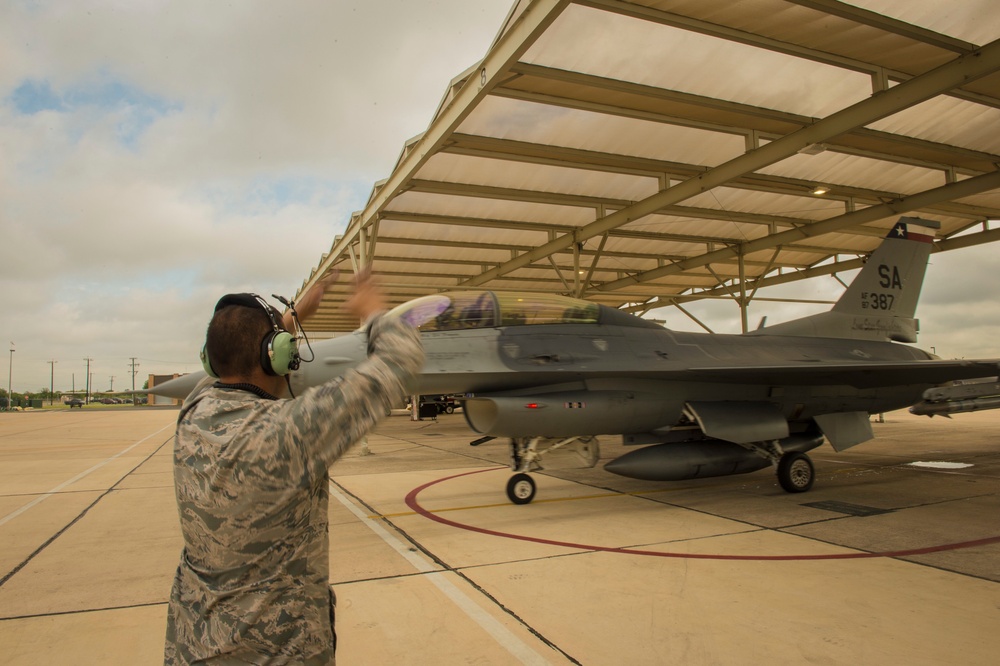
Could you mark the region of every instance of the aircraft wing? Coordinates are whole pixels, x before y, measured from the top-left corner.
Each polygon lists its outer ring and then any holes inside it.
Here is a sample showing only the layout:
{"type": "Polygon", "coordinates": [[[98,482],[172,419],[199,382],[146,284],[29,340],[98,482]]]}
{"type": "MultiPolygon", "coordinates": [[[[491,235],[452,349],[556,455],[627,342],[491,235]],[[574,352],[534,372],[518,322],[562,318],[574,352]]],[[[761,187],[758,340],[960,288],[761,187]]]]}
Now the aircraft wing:
{"type": "Polygon", "coordinates": [[[860,388],[871,388],[896,385],[919,384],[938,384],[954,380],[991,377],[1000,375],[1000,359],[984,360],[939,360],[896,362],[803,362],[794,364],[770,365],[712,366],[690,368],[688,372],[705,381],[740,383],[768,383],[778,385],[842,384],[860,388]]]}

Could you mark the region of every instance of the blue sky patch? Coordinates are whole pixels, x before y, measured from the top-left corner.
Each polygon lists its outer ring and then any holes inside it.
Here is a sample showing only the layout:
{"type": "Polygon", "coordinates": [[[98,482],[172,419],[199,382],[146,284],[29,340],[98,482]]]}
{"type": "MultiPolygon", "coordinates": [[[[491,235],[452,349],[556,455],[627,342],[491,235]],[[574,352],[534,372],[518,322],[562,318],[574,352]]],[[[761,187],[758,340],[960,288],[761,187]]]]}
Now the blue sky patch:
{"type": "Polygon", "coordinates": [[[363,208],[367,202],[372,186],[371,182],[355,180],[333,180],[309,173],[296,174],[263,174],[236,186],[225,183],[215,183],[200,189],[200,196],[215,206],[239,215],[271,215],[289,206],[299,204],[315,207],[323,207],[343,213],[345,222],[351,212],[363,208]]]}
{"type": "Polygon", "coordinates": [[[47,110],[61,111],[65,110],[61,97],[53,91],[50,84],[46,81],[26,80],[9,95],[8,100],[20,114],[30,115],[47,110]]]}
{"type": "Polygon", "coordinates": [[[6,99],[20,114],[31,115],[46,111],[62,113],[72,113],[84,111],[95,111],[105,114],[114,113],[120,118],[116,128],[116,134],[120,142],[132,148],[145,130],[158,118],[181,109],[180,104],[146,92],[135,86],[104,76],[92,81],[75,83],[62,89],[55,89],[48,80],[30,79],[23,81],[6,99]]]}

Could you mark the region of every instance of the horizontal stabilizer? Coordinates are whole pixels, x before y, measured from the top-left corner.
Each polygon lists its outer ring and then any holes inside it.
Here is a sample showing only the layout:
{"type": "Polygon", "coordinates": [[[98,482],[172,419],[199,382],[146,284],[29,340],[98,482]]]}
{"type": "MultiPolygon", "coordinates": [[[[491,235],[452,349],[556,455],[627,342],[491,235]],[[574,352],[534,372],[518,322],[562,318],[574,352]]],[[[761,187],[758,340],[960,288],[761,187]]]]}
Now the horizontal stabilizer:
{"type": "Polygon", "coordinates": [[[687,372],[695,377],[708,381],[755,384],[764,383],[778,385],[814,385],[819,384],[846,385],[858,388],[869,388],[907,384],[934,385],[957,379],[968,379],[996,376],[1000,366],[1000,359],[987,361],[939,360],[892,362],[803,362],[798,364],[737,366],[690,368],[687,372]]]}

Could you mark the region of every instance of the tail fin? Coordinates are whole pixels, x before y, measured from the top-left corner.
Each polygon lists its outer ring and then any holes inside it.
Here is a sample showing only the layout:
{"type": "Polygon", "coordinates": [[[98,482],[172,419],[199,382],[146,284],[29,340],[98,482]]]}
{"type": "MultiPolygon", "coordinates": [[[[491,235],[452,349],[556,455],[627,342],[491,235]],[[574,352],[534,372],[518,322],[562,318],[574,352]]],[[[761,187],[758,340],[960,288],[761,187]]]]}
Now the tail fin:
{"type": "Polygon", "coordinates": [[[751,333],[758,335],[790,335],[907,342],[916,342],[919,323],[914,317],[927,266],[928,259],[933,247],[933,235],[914,230],[913,226],[933,229],[940,228],[938,222],[902,216],[883,241],[870,256],[863,268],[830,311],[757,330],[751,333]]]}

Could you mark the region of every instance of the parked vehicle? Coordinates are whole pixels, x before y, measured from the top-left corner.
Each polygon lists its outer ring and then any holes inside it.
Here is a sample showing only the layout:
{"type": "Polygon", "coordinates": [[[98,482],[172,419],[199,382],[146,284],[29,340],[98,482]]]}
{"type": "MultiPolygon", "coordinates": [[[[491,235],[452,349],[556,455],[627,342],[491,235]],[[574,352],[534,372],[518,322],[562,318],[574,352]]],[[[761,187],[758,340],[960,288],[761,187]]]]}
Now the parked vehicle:
{"type": "Polygon", "coordinates": [[[453,395],[422,395],[420,398],[422,408],[426,405],[433,405],[438,414],[452,414],[458,405],[457,401],[453,395]]]}

